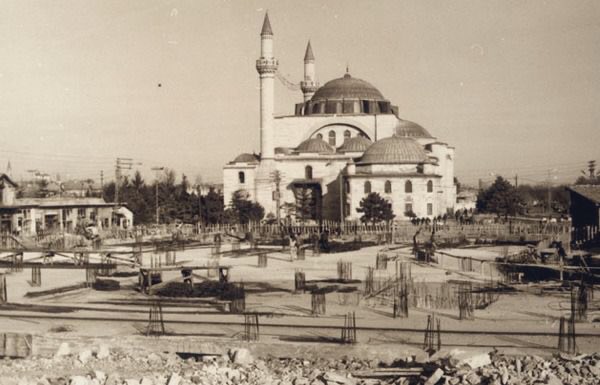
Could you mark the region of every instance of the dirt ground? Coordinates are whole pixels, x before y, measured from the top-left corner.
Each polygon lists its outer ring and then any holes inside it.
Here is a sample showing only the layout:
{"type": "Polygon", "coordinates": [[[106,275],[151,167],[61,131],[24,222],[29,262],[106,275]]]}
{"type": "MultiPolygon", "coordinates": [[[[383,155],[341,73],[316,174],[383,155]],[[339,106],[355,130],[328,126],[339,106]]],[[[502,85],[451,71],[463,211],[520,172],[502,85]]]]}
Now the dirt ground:
{"type": "MultiPolygon", "coordinates": [[[[376,255],[382,247],[369,247],[356,251],[335,254],[307,255],[305,260],[290,261],[290,255],[273,248],[269,255],[267,267],[257,267],[257,256],[221,256],[219,264],[231,266],[230,282],[243,282],[246,292],[246,311],[260,313],[260,346],[266,346],[265,351],[291,355],[307,346],[317,346],[324,353],[338,351],[338,343],[345,314],[355,311],[358,343],[352,348],[357,352],[392,351],[396,354],[421,354],[428,314],[435,313],[441,321],[441,342],[444,347],[458,347],[466,349],[495,349],[508,354],[531,354],[548,355],[556,350],[560,316],[569,314],[570,292],[555,290],[542,290],[543,284],[523,284],[514,286],[515,290],[499,294],[496,302],[483,309],[475,309],[475,320],[458,320],[458,309],[434,309],[410,307],[408,318],[393,318],[391,303],[380,298],[366,298],[358,292],[363,289],[368,266],[375,266],[376,255]],[[311,314],[311,293],[294,293],[294,273],[299,270],[305,272],[308,283],[331,290],[326,295],[326,314],[317,316],[311,314]],[[352,282],[343,284],[337,282],[337,264],[340,260],[352,263],[352,282]],[[339,289],[354,287],[359,291],[345,295],[339,289]]],[[[168,336],[158,345],[155,338],[143,336],[148,324],[150,304],[157,298],[137,291],[138,276],[111,278],[119,281],[121,289],[117,291],[99,291],[89,288],[81,288],[58,294],[31,297],[26,294],[82,283],[85,279],[85,270],[62,269],[42,269],[42,286],[32,288],[30,268],[6,274],[8,303],[0,306],[0,328],[5,332],[29,333],[34,335],[34,354],[51,355],[61,341],[105,340],[116,346],[129,346],[134,343],[166,350],[190,351],[202,349],[203,343],[224,344],[240,343],[244,329],[244,315],[227,313],[225,304],[215,298],[162,298],[163,316],[168,336]]],[[[386,251],[387,256],[410,262],[414,282],[434,285],[453,280],[468,280],[481,284],[498,277],[497,272],[475,266],[475,272],[461,272],[455,259],[445,258],[443,266],[418,264],[412,259],[409,247],[386,251]]],[[[576,324],[578,351],[591,353],[600,347],[599,312],[592,302],[587,321],[576,324]]],[[[211,259],[209,247],[176,252],[178,264],[204,265],[211,259]]],[[[454,255],[472,256],[482,259],[493,259],[505,251],[500,246],[474,249],[443,250],[454,255]]],[[[385,271],[375,271],[378,277],[392,277],[396,267],[391,260],[385,271]]],[[[195,282],[216,278],[207,276],[206,269],[195,271],[195,282]]],[[[179,270],[163,274],[163,281],[180,276],[179,270]]],[[[149,266],[151,258],[147,253],[142,263],[149,266]]]]}

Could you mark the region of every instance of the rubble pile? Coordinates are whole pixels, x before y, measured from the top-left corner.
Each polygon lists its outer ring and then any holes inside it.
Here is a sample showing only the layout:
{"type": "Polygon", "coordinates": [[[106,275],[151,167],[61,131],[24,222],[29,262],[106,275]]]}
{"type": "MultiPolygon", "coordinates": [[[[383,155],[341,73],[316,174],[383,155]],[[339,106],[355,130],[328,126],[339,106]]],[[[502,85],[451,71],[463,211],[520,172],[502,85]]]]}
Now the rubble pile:
{"type": "Polygon", "coordinates": [[[589,355],[569,355],[561,353],[549,359],[545,359],[538,356],[511,356],[483,353],[472,353],[453,350],[448,353],[432,356],[433,362],[437,368],[424,384],[429,385],[439,384],[462,385],[476,385],[480,384],[499,385],[563,385],[571,384],[575,385],[598,384],[600,376],[600,353],[589,355]]]}
{"type": "Polygon", "coordinates": [[[73,351],[68,344],[62,343],[52,358],[35,357],[19,360],[4,359],[0,367],[0,384],[5,385],[229,385],[245,384],[268,385],[362,385],[392,384],[401,385],[437,385],[441,384],[462,385],[498,385],[525,384],[538,385],[597,384],[600,376],[600,354],[574,356],[561,354],[547,360],[537,356],[508,356],[477,352],[452,351],[436,354],[424,363],[406,359],[385,363],[377,360],[309,358],[281,358],[271,357],[256,359],[248,349],[242,348],[231,349],[225,354],[196,355],[183,359],[175,353],[150,352],[139,349],[112,349],[105,345],[73,351]]]}

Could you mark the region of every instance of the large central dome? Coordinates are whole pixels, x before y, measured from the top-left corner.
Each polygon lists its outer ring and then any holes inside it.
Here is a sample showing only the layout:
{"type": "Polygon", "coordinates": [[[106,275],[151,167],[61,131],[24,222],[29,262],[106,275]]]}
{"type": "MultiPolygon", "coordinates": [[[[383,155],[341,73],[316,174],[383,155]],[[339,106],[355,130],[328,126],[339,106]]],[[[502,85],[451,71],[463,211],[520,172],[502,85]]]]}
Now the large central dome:
{"type": "Polygon", "coordinates": [[[385,99],[379,90],[369,83],[361,79],[354,78],[347,72],[343,77],[332,80],[326,83],[316,91],[311,100],[311,101],[351,99],[368,100],[384,101],[385,99]]]}

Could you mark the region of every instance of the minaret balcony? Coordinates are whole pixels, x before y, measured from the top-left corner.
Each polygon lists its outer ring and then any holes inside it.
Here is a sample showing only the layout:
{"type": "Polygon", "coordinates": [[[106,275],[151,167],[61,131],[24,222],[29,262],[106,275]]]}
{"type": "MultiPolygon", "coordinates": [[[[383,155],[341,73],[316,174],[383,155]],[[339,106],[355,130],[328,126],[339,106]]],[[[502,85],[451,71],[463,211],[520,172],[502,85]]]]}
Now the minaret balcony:
{"type": "Polygon", "coordinates": [[[319,88],[319,84],[318,82],[310,81],[301,81],[300,84],[301,90],[306,93],[306,92],[310,92],[314,93],[319,88]]]}
{"type": "Polygon", "coordinates": [[[257,71],[261,74],[266,73],[273,73],[277,72],[278,66],[278,60],[274,58],[261,58],[256,61],[256,67],[257,71]]]}

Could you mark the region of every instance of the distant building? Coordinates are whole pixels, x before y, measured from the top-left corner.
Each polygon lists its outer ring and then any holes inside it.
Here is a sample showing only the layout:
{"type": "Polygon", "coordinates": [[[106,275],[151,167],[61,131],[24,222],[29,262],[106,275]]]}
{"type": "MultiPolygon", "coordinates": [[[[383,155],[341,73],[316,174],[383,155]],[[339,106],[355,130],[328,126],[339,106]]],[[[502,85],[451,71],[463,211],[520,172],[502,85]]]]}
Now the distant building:
{"type": "Polygon", "coordinates": [[[475,210],[476,206],[477,198],[477,191],[469,189],[470,190],[463,190],[457,193],[457,200],[455,210],[465,210],[469,211],[471,210],[475,210]]]}
{"type": "Polygon", "coordinates": [[[577,185],[568,188],[570,195],[570,213],[572,220],[573,227],[592,226],[600,226],[600,185],[577,185]]]}
{"type": "Polygon", "coordinates": [[[133,213],[124,206],[118,206],[112,203],[107,203],[101,198],[52,197],[46,198],[17,198],[16,193],[18,186],[12,179],[5,174],[0,174],[0,231],[30,235],[45,231],[62,231],[71,232],[80,224],[87,226],[96,226],[103,229],[115,227],[122,228],[127,228],[133,225],[133,213]]]}
{"type": "Polygon", "coordinates": [[[454,180],[454,148],[432,136],[427,130],[418,124],[401,118],[397,107],[370,83],[350,75],[348,71],[341,77],[330,81],[321,86],[316,80],[315,57],[309,41],[304,58],[304,80],[299,84],[305,99],[294,106],[294,115],[274,117],[274,84],[278,71],[278,60],[274,57],[273,44],[274,37],[269,18],[266,14],[261,33],[261,53],[256,65],[260,80],[260,132],[261,154],[243,153],[223,167],[224,199],[226,205],[237,190],[244,190],[251,199],[261,204],[266,212],[280,217],[287,214],[289,208],[302,207],[304,219],[352,220],[361,217],[357,210],[362,199],[371,192],[378,193],[390,202],[397,219],[407,219],[411,215],[432,218],[454,210],[456,199],[456,186],[454,180]],[[307,201],[310,209],[308,215],[304,209],[307,201]]]}

